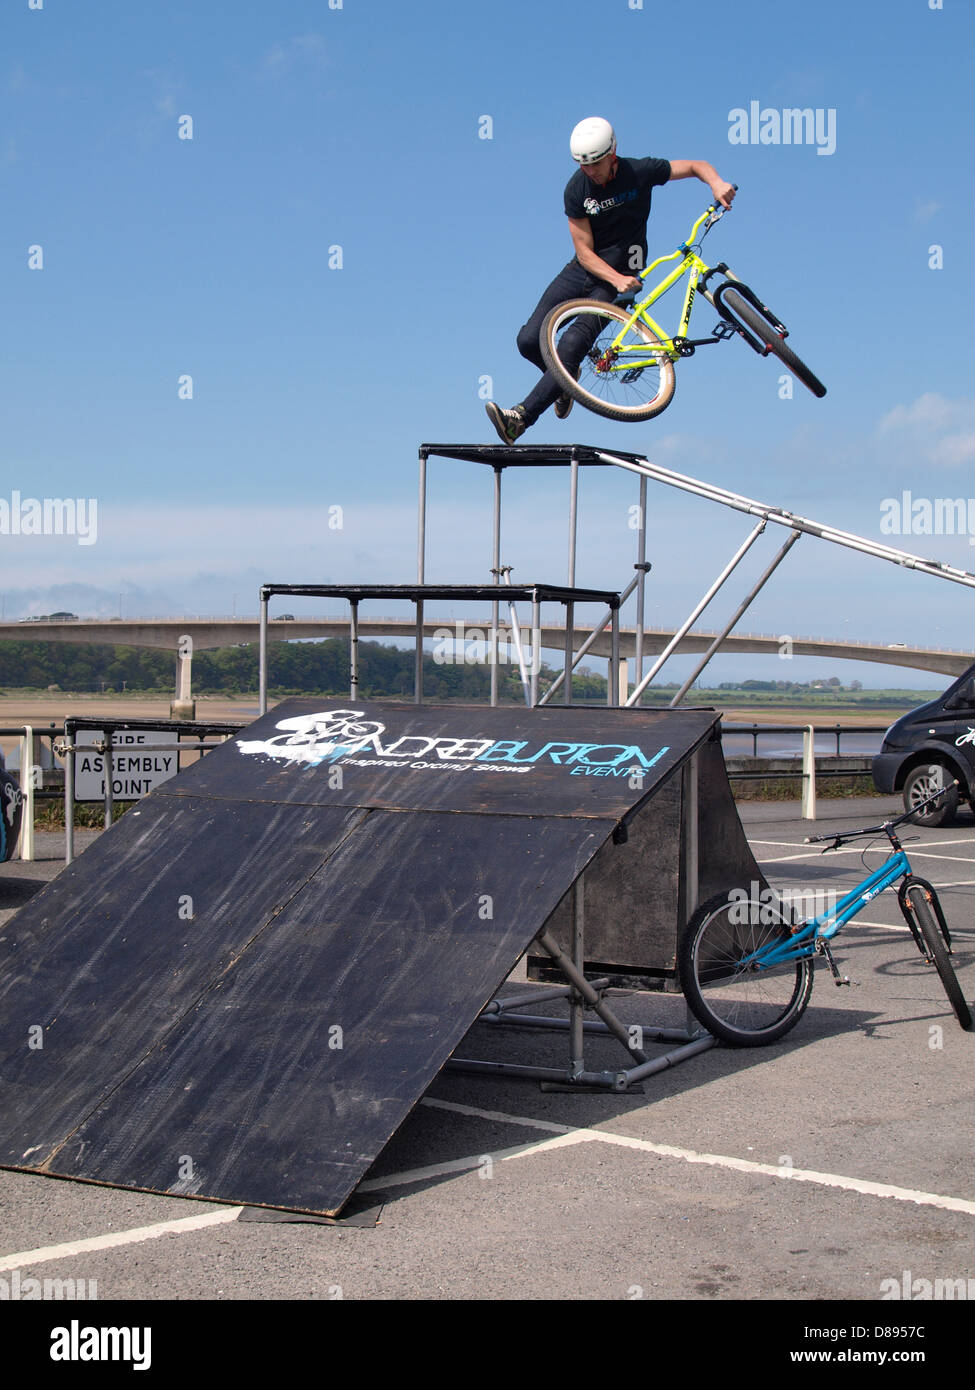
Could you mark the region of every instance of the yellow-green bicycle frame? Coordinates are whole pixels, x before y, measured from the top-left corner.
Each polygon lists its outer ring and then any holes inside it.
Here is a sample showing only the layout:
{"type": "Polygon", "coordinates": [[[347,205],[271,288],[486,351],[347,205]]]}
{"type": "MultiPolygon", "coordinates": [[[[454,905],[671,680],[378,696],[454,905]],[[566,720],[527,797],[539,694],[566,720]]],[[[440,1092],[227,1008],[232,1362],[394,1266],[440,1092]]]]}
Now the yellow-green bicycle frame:
{"type": "MultiPolygon", "coordinates": [[[[646,298],[635,305],[634,310],[610,345],[609,351],[618,359],[607,366],[610,371],[628,372],[640,367],[649,367],[660,354],[656,352],[648,358],[646,343],[624,341],[638,319],[643,320],[655,335],[672,363],[678,361],[684,354],[676,344],[686,337],[696,296],[703,280],[713,271],[694,250],[699,229],[707,221],[710,228],[726,211],[715,202],[710,205],[694,224],[687,240],[674,251],[651,262],[638,276],[643,281],[660,265],[680,257],[681,263],[657,284],[646,298]],[[689,277],[677,333],[672,338],[647,310],[685,275],[689,277]]],[[[731,280],[738,279],[725,268],[716,267],[731,280]]],[[[713,304],[711,294],[705,289],[705,297],[713,304]]]]}

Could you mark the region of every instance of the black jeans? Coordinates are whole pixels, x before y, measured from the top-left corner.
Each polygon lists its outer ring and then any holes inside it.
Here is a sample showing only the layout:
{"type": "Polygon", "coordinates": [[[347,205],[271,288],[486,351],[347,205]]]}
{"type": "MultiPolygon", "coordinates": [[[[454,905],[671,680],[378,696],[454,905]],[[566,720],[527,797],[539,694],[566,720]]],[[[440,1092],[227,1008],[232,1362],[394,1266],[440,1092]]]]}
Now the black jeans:
{"type": "MultiPolygon", "coordinates": [[[[517,343],[520,354],[540,369],[544,375],[522,403],[527,425],[532,425],[546,409],[554,403],[563,392],[563,388],[546,368],[539,344],[541,328],[548,313],[557,305],[571,299],[581,298],[611,301],[616,297],[616,291],[605,281],[595,278],[573,258],[562,270],[544,292],[530,318],[518,333],[517,343]]],[[[578,367],[598,332],[601,325],[591,322],[577,323],[566,330],[560,341],[560,358],[571,371],[578,367]]],[[[603,251],[599,254],[608,259],[603,251]]]]}

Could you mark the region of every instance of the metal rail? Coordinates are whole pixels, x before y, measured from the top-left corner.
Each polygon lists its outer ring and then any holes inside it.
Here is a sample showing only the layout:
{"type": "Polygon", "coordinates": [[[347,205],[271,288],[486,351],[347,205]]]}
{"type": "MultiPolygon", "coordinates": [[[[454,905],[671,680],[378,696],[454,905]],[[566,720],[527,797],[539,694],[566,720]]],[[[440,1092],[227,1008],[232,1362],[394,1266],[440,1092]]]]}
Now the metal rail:
{"type": "Polygon", "coordinates": [[[663,467],[639,455],[622,455],[596,450],[599,459],[653,480],[762,519],[895,564],[969,587],[975,588],[975,574],[953,566],[927,559],[797,515],[782,508],[776,507],[663,467]]]}

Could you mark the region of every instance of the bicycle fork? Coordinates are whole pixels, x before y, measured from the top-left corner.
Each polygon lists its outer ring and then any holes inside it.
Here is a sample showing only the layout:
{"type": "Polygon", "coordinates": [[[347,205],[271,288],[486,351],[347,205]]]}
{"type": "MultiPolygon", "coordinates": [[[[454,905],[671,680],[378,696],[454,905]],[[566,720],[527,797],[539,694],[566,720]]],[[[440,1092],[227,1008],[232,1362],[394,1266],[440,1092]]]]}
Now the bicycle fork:
{"type": "Polygon", "coordinates": [[[940,901],[933,887],[923,879],[910,875],[904,879],[898,889],[898,901],[903,915],[921,955],[929,965],[933,963],[931,955],[916,922],[916,910],[911,900],[910,894],[912,889],[919,890],[933,913],[939,930],[949,953],[951,952],[951,941],[950,934],[940,901]]]}

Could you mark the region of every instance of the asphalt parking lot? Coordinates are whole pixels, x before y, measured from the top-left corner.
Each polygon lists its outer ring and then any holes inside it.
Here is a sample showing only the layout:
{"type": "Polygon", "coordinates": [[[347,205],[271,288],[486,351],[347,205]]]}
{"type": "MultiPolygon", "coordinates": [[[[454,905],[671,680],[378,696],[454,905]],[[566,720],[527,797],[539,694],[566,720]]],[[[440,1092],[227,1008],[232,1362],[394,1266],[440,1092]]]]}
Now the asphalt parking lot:
{"type": "MultiPolygon", "coordinates": [[[[443,1072],[376,1162],[343,1221],[332,1224],[0,1170],[0,1272],[6,1297],[23,1297],[24,1280],[75,1280],[75,1297],[93,1293],[98,1300],[882,1300],[975,1297],[975,1181],[972,1176],[974,1034],[959,1029],[935,972],[923,963],[888,892],[838,938],[836,954],[854,984],[838,989],[819,964],[809,1010],[787,1039],[762,1049],[715,1048],[646,1081],[642,1094],[554,1093],[522,1079],[443,1072]]],[[[884,852],[857,845],[826,856],[801,842],[808,833],[872,822],[900,807],[891,799],[821,801],[817,825],[799,819],[797,804],[745,803],[739,808],[754,853],[775,886],[806,891],[852,885],[884,852]]],[[[968,1000],[975,995],[975,818],[964,811],[954,826],[936,831],[905,827],[914,868],[940,889],[955,944],[954,965],[968,1000]]],[[[493,1029],[481,1023],[462,1045],[466,1055],[559,1063],[565,1041],[524,1029],[493,1029]]],[[[41,863],[0,865],[0,923],[58,868],[59,837],[40,836],[41,863]]],[[[680,1025],[685,1011],[677,994],[618,993],[614,1005],[627,1023],[680,1025]]],[[[618,1044],[597,1038],[591,1061],[611,1067],[618,1044]]]]}

